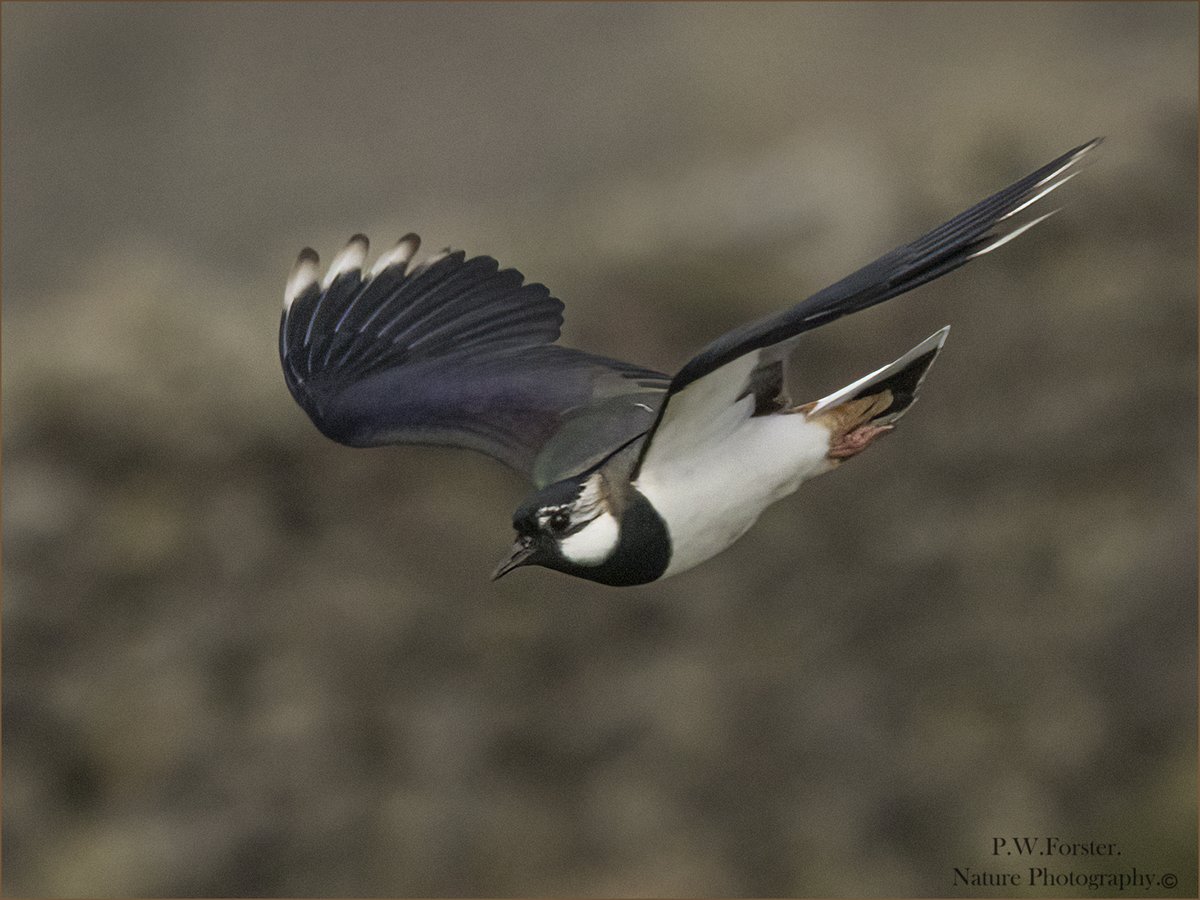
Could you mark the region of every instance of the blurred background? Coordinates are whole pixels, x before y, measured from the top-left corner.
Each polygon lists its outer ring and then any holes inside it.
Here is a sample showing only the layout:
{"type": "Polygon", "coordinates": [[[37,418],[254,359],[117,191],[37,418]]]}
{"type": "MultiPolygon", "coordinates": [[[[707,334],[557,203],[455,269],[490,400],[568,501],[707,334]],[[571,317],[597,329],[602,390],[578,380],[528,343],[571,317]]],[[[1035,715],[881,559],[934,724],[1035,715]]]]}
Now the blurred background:
{"type": "Polygon", "coordinates": [[[1155,896],[1196,896],[1196,383],[1197,11],[1194,4],[85,5],[3,4],[3,873],[9,895],[1095,895],[1085,887],[976,890],[953,884],[953,868],[1026,872],[1028,863],[990,855],[997,835],[1118,842],[1119,860],[1051,859],[1058,872],[1173,871],[1179,883],[1155,896]],[[767,512],[752,532],[719,558],[667,582],[620,591],[532,569],[489,583],[525,485],[501,465],[466,452],[418,447],[355,451],[324,440],[290,399],[278,368],[276,332],[285,276],[305,244],[329,258],[359,229],[382,250],[407,230],[516,266],[569,304],[564,342],[671,371],[722,330],[793,303],[1098,133],[1109,138],[1085,172],[1054,197],[1064,210],[1029,236],[919,292],[808,335],[799,353],[797,399],[812,399],[890,360],[946,322],[955,329],[916,409],[891,438],[767,512]]]}

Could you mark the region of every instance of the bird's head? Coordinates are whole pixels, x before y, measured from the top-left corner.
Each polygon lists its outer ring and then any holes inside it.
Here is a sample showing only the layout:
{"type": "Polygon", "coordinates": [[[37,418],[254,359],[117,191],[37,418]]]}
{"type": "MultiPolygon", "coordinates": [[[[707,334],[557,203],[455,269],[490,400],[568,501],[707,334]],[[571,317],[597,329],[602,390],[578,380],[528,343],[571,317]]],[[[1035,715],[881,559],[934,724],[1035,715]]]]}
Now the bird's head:
{"type": "Polygon", "coordinates": [[[597,471],[588,475],[557,482],[535,493],[514,512],[513,523],[517,536],[511,552],[495,570],[492,577],[496,579],[520,566],[537,565],[594,580],[604,580],[600,576],[620,544],[621,524],[611,505],[607,484],[602,474],[597,471]]]}

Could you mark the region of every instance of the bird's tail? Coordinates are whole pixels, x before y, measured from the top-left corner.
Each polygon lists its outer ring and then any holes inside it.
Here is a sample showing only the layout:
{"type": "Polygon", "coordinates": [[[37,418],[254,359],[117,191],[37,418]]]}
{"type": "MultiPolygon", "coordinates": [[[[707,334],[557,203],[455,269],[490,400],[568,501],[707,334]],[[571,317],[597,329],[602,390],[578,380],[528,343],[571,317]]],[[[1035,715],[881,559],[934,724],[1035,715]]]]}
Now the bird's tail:
{"type": "Polygon", "coordinates": [[[853,427],[868,424],[883,426],[890,425],[900,418],[914,402],[924,378],[943,345],[950,329],[946,326],[923,341],[900,358],[810,405],[799,408],[810,418],[830,414],[837,408],[843,408],[855,420],[853,427]]]}

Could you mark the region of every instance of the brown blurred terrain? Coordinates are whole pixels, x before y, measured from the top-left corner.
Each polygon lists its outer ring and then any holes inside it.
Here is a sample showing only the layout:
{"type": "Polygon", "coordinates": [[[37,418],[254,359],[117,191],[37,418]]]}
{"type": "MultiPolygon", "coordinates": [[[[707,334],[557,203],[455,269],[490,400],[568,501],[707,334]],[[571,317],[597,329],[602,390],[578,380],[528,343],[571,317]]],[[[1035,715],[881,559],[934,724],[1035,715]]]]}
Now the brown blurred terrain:
{"type": "Polygon", "coordinates": [[[1121,858],[1044,860],[1060,872],[1172,871],[1179,883],[1152,896],[1196,896],[1196,383],[1197,13],[1195,4],[677,5],[3,4],[3,872],[7,895],[1098,895],[1085,887],[973,890],[952,884],[953,868],[1027,872],[1028,861],[990,855],[997,835],[1118,842],[1121,858]],[[796,301],[1097,133],[1108,136],[1093,165],[1058,194],[1063,211],[1023,239],[914,294],[811,334],[802,348],[798,397],[818,396],[893,358],[946,322],[955,328],[918,405],[893,437],[774,508],[730,551],[687,574],[646,588],[614,590],[534,569],[489,583],[524,485],[500,465],[465,452],[411,447],[355,452],[322,439],[289,397],[278,370],[276,331],[284,280],[299,248],[312,243],[327,260],[358,229],[384,248],[407,230],[515,265],[569,304],[565,342],[671,371],[722,330],[796,301]]]}

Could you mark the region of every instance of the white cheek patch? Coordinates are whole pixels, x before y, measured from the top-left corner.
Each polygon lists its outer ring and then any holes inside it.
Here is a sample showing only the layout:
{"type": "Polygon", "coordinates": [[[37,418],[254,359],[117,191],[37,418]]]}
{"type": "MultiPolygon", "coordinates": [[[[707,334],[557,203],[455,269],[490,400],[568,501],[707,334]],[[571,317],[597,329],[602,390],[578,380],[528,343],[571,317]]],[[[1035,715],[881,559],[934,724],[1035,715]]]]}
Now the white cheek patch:
{"type": "Polygon", "coordinates": [[[603,513],[576,532],[562,539],[559,545],[562,554],[568,561],[581,565],[598,565],[608,559],[616,548],[619,540],[619,529],[617,521],[611,514],[603,513]]]}

